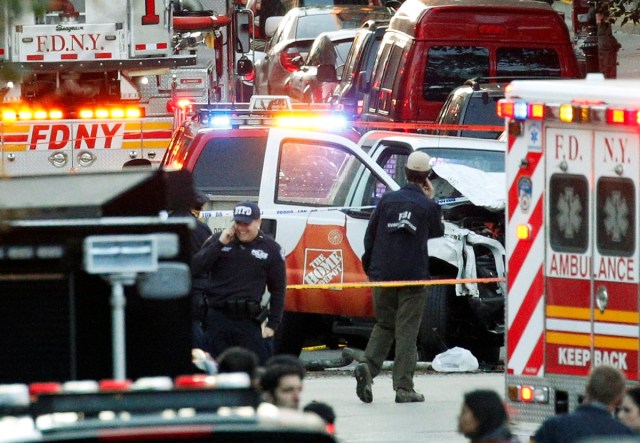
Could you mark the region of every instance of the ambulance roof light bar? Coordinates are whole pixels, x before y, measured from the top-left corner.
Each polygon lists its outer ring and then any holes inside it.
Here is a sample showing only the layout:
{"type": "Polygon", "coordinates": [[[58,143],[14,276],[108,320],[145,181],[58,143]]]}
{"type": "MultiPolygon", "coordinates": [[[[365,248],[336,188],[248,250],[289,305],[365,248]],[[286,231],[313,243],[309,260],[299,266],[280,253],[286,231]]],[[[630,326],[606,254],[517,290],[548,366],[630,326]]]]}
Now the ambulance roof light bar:
{"type": "Polygon", "coordinates": [[[629,126],[640,126],[640,109],[630,109],[625,107],[607,106],[600,101],[593,101],[575,100],[570,103],[554,104],[528,103],[522,100],[502,99],[497,104],[497,114],[501,117],[519,121],[526,120],[552,120],[577,123],[605,123],[610,125],[629,126]]]}

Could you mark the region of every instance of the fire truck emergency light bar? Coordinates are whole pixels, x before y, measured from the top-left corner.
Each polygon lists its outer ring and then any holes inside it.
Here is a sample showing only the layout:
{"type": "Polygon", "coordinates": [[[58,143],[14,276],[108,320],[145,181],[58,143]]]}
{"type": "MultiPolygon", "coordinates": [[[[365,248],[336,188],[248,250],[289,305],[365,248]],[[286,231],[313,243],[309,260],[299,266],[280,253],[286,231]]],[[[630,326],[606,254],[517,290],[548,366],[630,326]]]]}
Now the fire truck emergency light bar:
{"type": "Polygon", "coordinates": [[[26,107],[17,109],[15,108],[0,108],[0,120],[4,123],[10,123],[18,121],[47,120],[78,119],[138,119],[144,116],[144,109],[134,106],[126,107],[99,107],[91,108],[85,107],[74,110],[49,109],[49,110],[39,108],[33,109],[26,107]]]}
{"type": "Polygon", "coordinates": [[[502,99],[498,102],[497,109],[498,116],[515,120],[538,120],[559,121],[567,123],[597,123],[624,126],[640,126],[640,110],[626,108],[608,107],[601,101],[595,101],[576,100],[568,104],[553,104],[529,103],[522,101],[506,99],[502,99]]]}
{"type": "Polygon", "coordinates": [[[274,126],[282,128],[297,129],[341,131],[347,129],[347,119],[345,115],[339,113],[333,112],[283,111],[262,111],[258,113],[249,111],[244,112],[215,109],[201,109],[198,113],[198,120],[205,126],[217,129],[227,129],[236,128],[242,126],[274,126]]]}

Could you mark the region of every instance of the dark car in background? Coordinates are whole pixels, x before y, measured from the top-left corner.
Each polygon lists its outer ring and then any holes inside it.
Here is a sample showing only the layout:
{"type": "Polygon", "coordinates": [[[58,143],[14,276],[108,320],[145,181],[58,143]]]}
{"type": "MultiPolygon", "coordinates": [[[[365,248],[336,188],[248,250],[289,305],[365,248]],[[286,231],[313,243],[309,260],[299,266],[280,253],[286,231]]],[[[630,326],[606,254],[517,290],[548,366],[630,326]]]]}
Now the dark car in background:
{"type": "MultiPolygon", "coordinates": [[[[481,78],[466,81],[464,85],[456,88],[450,93],[439,113],[435,123],[455,125],[504,126],[504,120],[497,115],[496,108],[497,102],[504,97],[504,88],[507,83],[490,83],[481,78]]],[[[435,134],[489,139],[497,139],[504,130],[475,130],[469,129],[435,130],[435,134]]]]}
{"type": "MultiPolygon", "coordinates": [[[[265,49],[265,57],[255,63],[254,93],[261,95],[281,95],[286,94],[285,81],[289,78],[290,74],[298,70],[300,65],[292,61],[301,56],[305,58],[315,38],[321,33],[343,29],[357,28],[367,21],[373,19],[389,19],[393,13],[393,9],[379,6],[367,6],[345,5],[339,6],[292,8],[280,21],[265,49]]],[[[267,35],[270,27],[267,22],[267,35]]],[[[277,18],[272,16],[269,20],[277,18]]]]}
{"type": "Polygon", "coordinates": [[[294,101],[309,103],[317,103],[328,102],[340,79],[350,49],[358,29],[346,29],[342,30],[321,33],[315,40],[306,58],[298,71],[292,73],[286,83],[287,93],[294,101]]]}
{"type": "Polygon", "coordinates": [[[337,107],[342,108],[349,116],[358,117],[362,112],[363,97],[368,86],[382,38],[389,22],[388,20],[369,20],[358,30],[346,61],[339,84],[334,91],[330,102],[337,107]]]}

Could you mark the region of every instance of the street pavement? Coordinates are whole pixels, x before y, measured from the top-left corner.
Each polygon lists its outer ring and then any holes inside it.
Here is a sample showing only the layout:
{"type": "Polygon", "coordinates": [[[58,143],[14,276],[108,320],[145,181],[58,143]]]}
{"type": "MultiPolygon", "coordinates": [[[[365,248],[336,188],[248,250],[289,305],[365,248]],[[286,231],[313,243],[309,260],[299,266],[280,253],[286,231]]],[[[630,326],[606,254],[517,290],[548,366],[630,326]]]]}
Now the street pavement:
{"type": "MultiPolygon", "coordinates": [[[[390,370],[385,370],[374,380],[373,391],[374,399],[371,404],[362,403],[355,394],[356,381],[352,374],[355,364],[352,363],[346,367],[321,371],[309,371],[305,380],[301,406],[313,400],[326,402],[333,407],[337,415],[336,426],[337,435],[342,442],[390,443],[397,442],[460,443],[469,441],[457,431],[457,417],[459,413],[464,393],[475,389],[492,389],[504,396],[504,375],[502,371],[465,373],[437,373],[428,368],[428,364],[422,364],[416,372],[414,380],[416,390],[424,394],[427,400],[423,403],[396,404],[390,370]]],[[[531,434],[537,425],[526,423],[514,423],[513,429],[520,438],[522,443],[528,442],[531,434]]],[[[322,353],[312,352],[303,352],[302,359],[309,360],[330,358],[322,353]]]]}

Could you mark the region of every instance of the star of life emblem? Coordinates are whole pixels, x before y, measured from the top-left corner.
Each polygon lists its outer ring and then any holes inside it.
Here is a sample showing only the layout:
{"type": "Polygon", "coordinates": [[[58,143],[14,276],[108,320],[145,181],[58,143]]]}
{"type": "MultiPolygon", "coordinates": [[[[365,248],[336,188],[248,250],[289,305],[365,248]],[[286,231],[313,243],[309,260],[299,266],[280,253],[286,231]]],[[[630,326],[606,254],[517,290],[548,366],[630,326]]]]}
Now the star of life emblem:
{"type": "Polygon", "coordinates": [[[573,239],[580,229],[583,221],[582,211],[583,207],[578,195],[575,192],[573,187],[566,187],[562,193],[558,198],[557,204],[558,214],[556,218],[557,225],[563,235],[567,239],[573,239]]]}
{"type": "Polygon", "coordinates": [[[604,222],[604,226],[607,234],[610,238],[612,242],[621,242],[628,232],[629,226],[629,207],[625,198],[621,195],[620,191],[613,191],[607,198],[603,209],[606,215],[604,222]]]}

